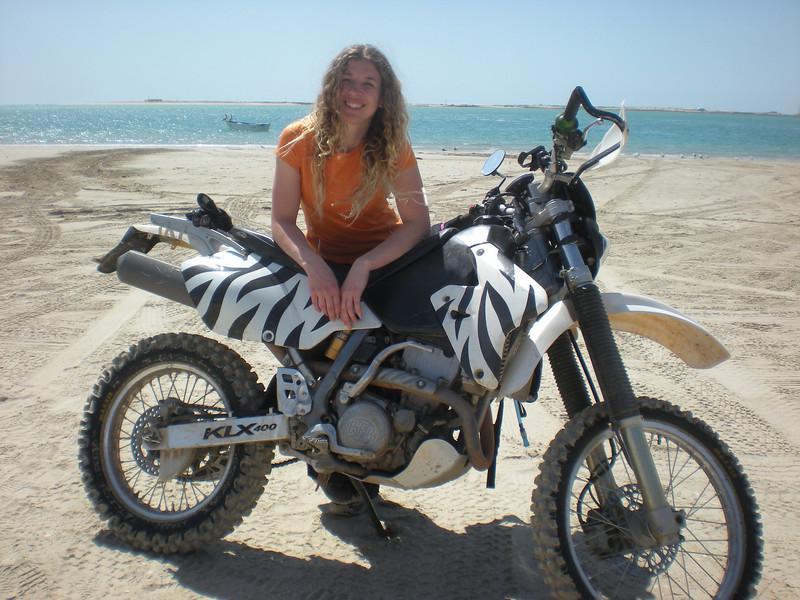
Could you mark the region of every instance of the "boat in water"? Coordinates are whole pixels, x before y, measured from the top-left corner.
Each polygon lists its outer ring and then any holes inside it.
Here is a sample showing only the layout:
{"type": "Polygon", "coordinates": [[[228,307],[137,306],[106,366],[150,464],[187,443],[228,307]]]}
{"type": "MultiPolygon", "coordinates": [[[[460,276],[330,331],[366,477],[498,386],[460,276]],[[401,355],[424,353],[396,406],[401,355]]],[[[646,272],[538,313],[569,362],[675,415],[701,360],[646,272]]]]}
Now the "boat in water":
{"type": "Polygon", "coordinates": [[[232,115],[225,114],[223,120],[231,130],[244,131],[249,131],[268,132],[270,127],[270,123],[254,123],[238,121],[234,120],[232,115]]]}

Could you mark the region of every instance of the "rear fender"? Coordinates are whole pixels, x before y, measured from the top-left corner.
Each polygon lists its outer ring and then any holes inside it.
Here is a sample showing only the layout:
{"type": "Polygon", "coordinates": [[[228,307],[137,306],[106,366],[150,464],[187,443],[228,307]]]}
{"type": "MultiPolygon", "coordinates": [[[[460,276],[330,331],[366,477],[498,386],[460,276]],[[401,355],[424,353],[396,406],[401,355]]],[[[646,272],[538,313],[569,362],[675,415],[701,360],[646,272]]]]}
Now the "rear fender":
{"type": "Polygon", "coordinates": [[[97,270],[102,273],[112,273],[117,270],[118,262],[122,256],[131,251],[139,252],[145,254],[149,253],[156,244],[164,242],[174,247],[191,247],[187,236],[176,231],[150,224],[143,224],[130,226],[118,244],[103,256],[96,260],[98,264],[97,270]]]}
{"type": "Polygon", "coordinates": [[[103,273],[113,273],[117,268],[117,262],[126,252],[133,251],[148,254],[157,243],[165,243],[173,247],[193,248],[203,255],[210,255],[224,248],[229,247],[243,254],[245,249],[222,233],[211,229],[195,227],[189,220],[167,215],[151,214],[152,224],[139,224],[130,226],[118,244],[98,260],[97,270],[103,273]]]}
{"type": "MultiPolygon", "coordinates": [[[[671,351],[692,368],[705,369],[716,366],[729,358],[730,354],[720,342],[702,326],[670,306],[647,297],[621,293],[603,293],[602,297],[608,313],[610,324],[613,330],[636,334],[650,339],[671,351]]],[[[554,341],[563,333],[578,326],[570,300],[555,302],[540,319],[534,322],[506,367],[498,396],[511,396],[520,391],[530,379],[536,366],[554,341]]]]}

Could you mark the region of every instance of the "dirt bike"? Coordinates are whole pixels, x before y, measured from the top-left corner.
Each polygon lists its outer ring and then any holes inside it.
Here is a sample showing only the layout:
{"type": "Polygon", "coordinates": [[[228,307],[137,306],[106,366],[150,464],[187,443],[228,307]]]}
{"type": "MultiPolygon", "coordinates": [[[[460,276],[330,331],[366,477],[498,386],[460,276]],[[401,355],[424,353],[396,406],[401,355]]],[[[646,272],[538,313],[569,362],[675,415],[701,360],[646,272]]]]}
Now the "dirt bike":
{"type": "MultiPolygon", "coordinates": [[[[669,349],[692,368],[709,368],[729,358],[726,349],[703,327],[671,307],[650,298],[600,290],[594,280],[608,247],[581,175],[618,157],[629,133],[623,116],[595,108],[579,86],[552,127],[552,150],[540,146],[518,156],[518,163],[529,171],[504,186],[505,178],[468,212],[444,224],[400,259],[372,273],[362,301],[363,317],[349,329],[313,308],[305,272],[267,236],[241,228],[205,194],[198,197],[199,207],[185,217],[153,214],[149,225],[133,226],[99,264],[101,272],[116,272],[121,281],[196,309],[206,326],[221,336],[264,344],[282,364],[265,389],[249,364],[226,345],[194,334],[164,334],[140,341],[114,359],[88,396],[81,428],[79,457],[85,489],[99,514],[118,537],[134,547],[164,553],[194,551],[230,533],[254,507],[264,488],[275,452],[306,462],[320,478],[345,475],[359,493],[377,530],[386,534],[366,485],[414,489],[442,485],[475,468],[493,480],[502,411],[494,419],[490,404],[510,398],[518,411],[537,398],[546,355],[569,419],[544,455],[533,493],[532,524],[537,562],[556,597],[746,597],[754,593],[762,561],[761,527],[754,495],[737,459],[709,426],[671,403],[634,395],[613,334],[618,330],[644,336],[669,349]],[[198,254],[178,266],[147,255],[158,242],[192,248],[198,254]],[[608,126],[602,141],[574,173],[566,165],[596,125],[608,126]],[[582,131],[576,116],[581,107],[595,120],[582,131]]],[[[483,175],[497,175],[506,154],[499,150],[485,161],[483,175]]]]}

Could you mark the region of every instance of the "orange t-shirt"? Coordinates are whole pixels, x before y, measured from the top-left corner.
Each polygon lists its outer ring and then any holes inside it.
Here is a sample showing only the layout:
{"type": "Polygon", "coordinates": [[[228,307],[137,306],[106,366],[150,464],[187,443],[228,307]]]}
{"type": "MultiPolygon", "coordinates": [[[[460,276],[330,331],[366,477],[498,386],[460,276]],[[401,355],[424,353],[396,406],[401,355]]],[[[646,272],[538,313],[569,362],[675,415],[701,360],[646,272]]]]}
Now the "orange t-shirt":
{"type": "MultiPolygon", "coordinates": [[[[300,121],[288,125],[280,135],[277,150],[278,157],[301,173],[301,205],[305,218],[307,231],[306,236],[310,244],[325,259],[333,262],[349,264],[385,240],[402,222],[387,200],[388,191],[382,188],[377,190],[355,220],[348,219],[352,204],[351,199],[361,180],[363,144],[348,153],[336,154],[327,160],[324,173],[325,181],[325,198],[321,213],[317,211],[311,164],[314,138],[311,134],[299,138],[304,129],[300,121]]],[[[408,143],[400,154],[398,172],[415,165],[417,161],[408,143]]]]}

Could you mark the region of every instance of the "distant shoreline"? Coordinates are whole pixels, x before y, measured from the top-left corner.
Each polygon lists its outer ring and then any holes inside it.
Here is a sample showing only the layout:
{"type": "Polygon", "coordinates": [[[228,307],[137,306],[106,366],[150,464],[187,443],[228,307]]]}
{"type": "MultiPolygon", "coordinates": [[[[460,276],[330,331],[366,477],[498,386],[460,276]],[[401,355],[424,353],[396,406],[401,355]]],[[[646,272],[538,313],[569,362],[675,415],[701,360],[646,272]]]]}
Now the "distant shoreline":
{"type": "MultiPolygon", "coordinates": [[[[72,152],[86,152],[132,150],[204,151],[213,150],[256,151],[273,150],[277,147],[274,143],[268,144],[163,144],[106,143],[90,144],[68,143],[29,143],[17,144],[0,142],[0,162],[9,156],[19,153],[19,159],[33,158],[55,151],[67,153],[72,152]]],[[[695,153],[624,152],[622,157],[628,160],[704,161],[708,162],[761,163],[771,163],[777,162],[796,163],[800,162],[800,156],[785,155],[770,157],[755,154],[745,155],[707,154],[695,153]]],[[[414,145],[414,151],[420,161],[427,157],[484,158],[495,148],[476,149],[441,148],[435,145],[414,145]]],[[[588,158],[589,153],[582,152],[572,155],[576,165],[588,158]]],[[[507,162],[514,160],[513,153],[509,152],[506,158],[507,162]]]]}
{"type": "MultiPolygon", "coordinates": [[[[61,104],[35,103],[31,104],[4,104],[0,106],[70,106],[149,105],[191,105],[226,106],[313,106],[313,102],[303,101],[239,101],[217,100],[176,100],[152,98],[151,99],[89,102],[61,104]]],[[[701,108],[661,107],[636,107],[626,106],[625,110],[629,112],[652,112],[675,113],[740,115],[772,116],[781,117],[800,117],[800,113],[791,114],[774,111],[761,112],[751,111],[716,110],[701,108]]],[[[490,104],[408,103],[411,107],[434,108],[475,108],[479,109],[506,108],[560,110],[564,105],[544,104],[490,104]]],[[[619,106],[598,106],[597,108],[613,111],[618,111],[619,106]]]]}
{"type": "MultiPolygon", "coordinates": [[[[144,104],[201,105],[231,105],[254,106],[311,106],[314,102],[298,101],[234,101],[212,100],[175,100],[153,98],[142,100],[99,102],[100,105],[137,105],[144,104]]],[[[781,113],[776,111],[759,112],[751,111],[713,110],[701,108],[659,107],[632,107],[626,106],[625,111],[644,112],[662,112],[685,113],[772,116],[790,116],[799,117],[800,113],[796,114],[781,113]]],[[[409,103],[409,106],[431,108],[513,108],[559,110],[564,105],[542,104],[487,104],[409,103]]],[[[612,106],[606,107],[601,106],[597,108],[614,111],[620,108],[612,106]]]]}

